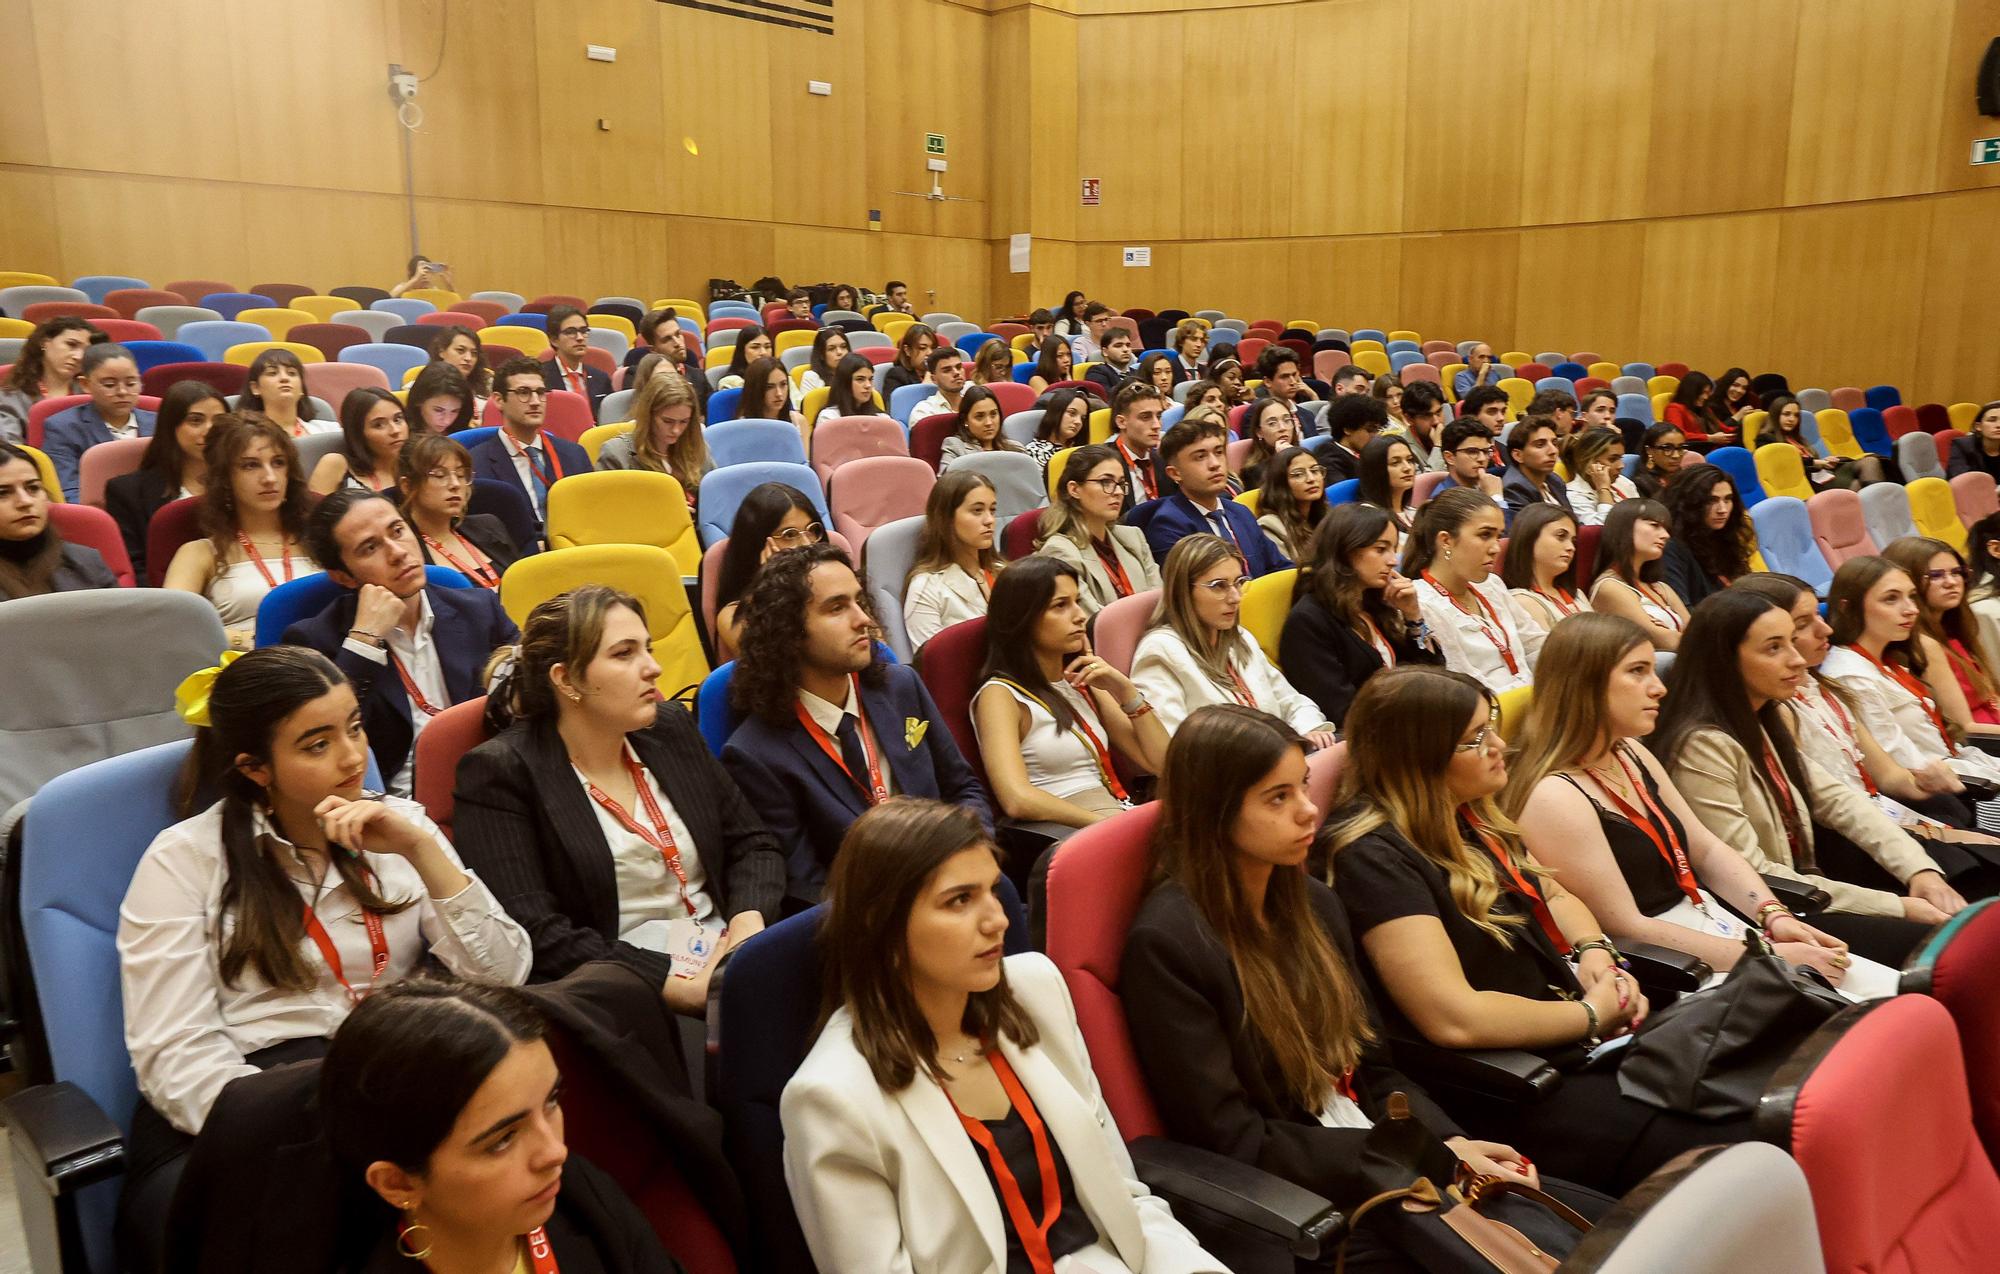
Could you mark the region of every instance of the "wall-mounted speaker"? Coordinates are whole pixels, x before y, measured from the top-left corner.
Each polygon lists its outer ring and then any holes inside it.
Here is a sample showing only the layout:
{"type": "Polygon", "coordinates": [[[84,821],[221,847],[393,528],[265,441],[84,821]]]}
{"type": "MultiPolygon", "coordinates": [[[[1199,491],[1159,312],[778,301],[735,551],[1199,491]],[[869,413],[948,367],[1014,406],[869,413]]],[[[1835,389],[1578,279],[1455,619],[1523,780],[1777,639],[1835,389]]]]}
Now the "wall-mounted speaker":
{"type": "Polygon", "coordinates": [[[1989,45],[1982,60],[1977,79],[1977,99],[1979,111],[1983,116],[2000,117],[2000,38],[1996,38],[1989,45]]]}

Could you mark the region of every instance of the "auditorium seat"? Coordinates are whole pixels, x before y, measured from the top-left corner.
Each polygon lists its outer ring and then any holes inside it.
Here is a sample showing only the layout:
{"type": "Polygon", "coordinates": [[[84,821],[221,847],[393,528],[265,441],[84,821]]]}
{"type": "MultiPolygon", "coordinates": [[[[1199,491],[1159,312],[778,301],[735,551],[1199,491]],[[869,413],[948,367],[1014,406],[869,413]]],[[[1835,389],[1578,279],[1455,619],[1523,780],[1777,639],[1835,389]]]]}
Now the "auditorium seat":
{"type": "Polygon", "coordinates": [[[139,309],[134,316],[136,320],[153,324],[166,340],[178,340],[179,329],[191,323],[221,321],[221,315],[213,310],[193,305],[171,304],[152,304],[139,309]]]}
{"type": "Polygon", "coordinates": [[[594,545],[650,545],[669,552],[681,577],[693,577],[700,567],[701,549],[680,481],[669,474],[639,469],[602,471],[569,475],[550,486],[547,499],[547,535],[552,550],[594,545]]]}
{"type": "Polygon", "coordinates": [[[93,305],[88,294],[78,289],[51,284],[22,284],[0,288],[0,311],[11,317],[23,318],[27,309],[35,305],[54,302],[67,302],[93,305]]]}
{"type": "Polygon", "coordinates": [[[741,463],[758,462],[805,464],[807,456],[798,429],[789,423],[766,419],[738,419],[712,425],[705,429],[704,436],[714,465],[719,468],[741,463]]]}
{"type": "Polygon", "coordinates": [[[91,320],[92,325],[113,341],[124,345],[129,349],[134,343],[161,342],[163,338],[159,329],[153,324],[133,319],[104,317],[91,320]]]}
{"type": "Polygon", "coordinates": [[[929,466],[913,457],[888,455],[855,458],[840,467],[829,501],[832,512],[832,527],[864,553],[869,535],[878,527],[906,518],[921,518],[936,478],[929,466]]]}
{"type": "MultiPolygon", "coordinates": [[[[280,583],[268,592],[257,606],[254,645],[262,647],[280,644],[286,629],[296,622],[318,615],[339,596],[344,588],[323,572],[280,583]]],[[[462,573],[449,567],[426,564],[426,586],[457,589],[471,588],[470,582],[462,573]]]]}
{"type": "Polygon", "coordinates": [[[1918,479],[1904,487],[1913,520],[1919,533],[1946,542],[1963,556],[1968,548],[1966,526],[1959,518],[1955,498],[1950,484],[1942,478],[1927,477],[1918,479]]]}
{"type": "Polygon", "coordinates": [[[1138,644],[1151,625],[1153,615],[1160,602],[1160,589],[1151,589],[1115,600],[1101,609],[1094,618],[1091,629],[1091,642],[1093,651],[1119,671],[1129,676],[1138,644]]]}
{"type": "Polygon", "coordinates": [[[843,463],[862,458],[878,456],[909,456],[907,434],[891,417],[875,416],[830,417],[813,428],[811,440],[811,457],[814,470],[830,489],[832,476],[843,463]]]}
{"type": "Polygon", "coordinates": [[[198,380],[226,396],[240,394],[247,381],[247,367],[240,365],[198,360],[160,364],[142,371],[142,394],[156,397],[164,394],[171,386],[184,380],[198,380]]]}
{"type": "Polygon", "coordinates": [[[521,559],[510,565],[501,580],[500,601],[517,625],[524,624],[535,605],[585,583],[602,583],[634,595],[645,609],[653,656],[661,665],[660,694],[670,699],[692,691],[710,671],[683,581],[683,573],[672,554],[652,544],[600,544],[557,549],[521,559]]]}
{"type": "Polygon", "coordinates": [[[1047,507],[1048,502],[1042,470],[1034,458],[1023,453],[1002,451],[969,454],[952,463],[951,472],[977,472],[994,485],[996,500],[996,517],[1003,523],[1022,513],[1047,507]]]}
{"type": "Polygon", "coordinates": [[[1717,447],[1706,455],[1707,462],[1723,470],[1736,487],[1739,501],[1747,509],[1753,507],[1765,498],[1765,493],[1760,483],[1756,460],[1747,448],[1732,445],[1717,447]]]}
{"type": "Polygon", "coordinates": [[[1895,459],[1905,481],[1923,477],[1946,478],[1946,459],[1940,455],[1936,440],[1939,436],[1917,430],[1895,440],[1895,459]]]}
{"type": "Polygon", "coordinates": [[[1728,1274],[1751,1268],[1763,1274],[1823,1274],[1825,1270],[1809,1188],[1797,1164],[1780,1149],[1760,1141],[1690,1150],[1658,1169],[1601,1218],[1562,1265],[1565,1274],[1728,1274]]]}
{"type": "Polygon", "coordinates": [[[1806,500],[1772,495],[1750,512],[1760,553],[1771,570],[1796,576],[1810,584],[1819,596],[1824,597],[1831,584],[1833,571],[1818,547],[1806,500]]]}
{"type": "Polygon", "coordinates": [[[49,522],[63,540],[98,551],[122,588],[132,588],[135,584],[134,572],[121,531],[116,521],[101,508],[82,503],[51,503],[48,507],[49,522]]]}
{"type": "Polygon", "coordinates": [[[188,299],[179,294],[160,289],[145,288],[118,289],[106,295],[99,303],[106,305],[127,318],[138,319],[140,311],[148,307],[161,306],[185,307],[189,305],[188,299]]]}
{"type": "Polygon", "coordinates": [[[375,341],[348,346],[339,352],[337,361],[375,368],[384,375],[392,386],[401,386],[405,373],[429,363],[428,355],[422,350],[407,345],[375,341]]]}
{"type": "Polygon", "coordinates": [[[1803,501],[1810,499],[1814,493],[1799,453],[1794,447],[1784,443],[1767,443],[1755,449],[1754,460],[1760,484],[1768,497],[1783,496],[1803,501]]]}
{"type": "Polygon", "coordinates": [[[193,279],[168,282],[164,286],[164,290],[176,293],[188,299],[189,303],[198,303],[203,296],[218,293],[233,293],[237,290],[233,284],[221,281],[193,279]]]}
{"type": "Polygon", "coordinates": [[[275,307],[245,308],[232,316],[236,321],[254,323],[266,328],[274,339],[282,341],[289,339],[288,335],[292,328],[301,324],[316,322],[315,316],[308,311],[294,309],[280,305],[275,307]]]}
{"type": "MultiPolygon", "coordinates": [[[[910,426],[909,449],[912,457],[926,463],[935,474],[941,468],[943,443],[958,429],[959,419],[956,413],[944,412],[924,417],[910,426]]],[[[928,385],[909,387],[929,389],[928,385]]]]}
{"type": "Polygon", "coordinates": [[[1849,413],[1849,424],[1857,444],[1865,451],[1883,457],[1893,456],[1894,443],[1881,411],[1873,408],[1862,408],[1849,413]]]}
{"type": "Polygon", "coordinates": [[[201,497],[184,497],[165,504],[154,513],[148,527],[146,555],[149,585],[161,588],[171,559],[182,545],[201,536],[198,523],[201,497]]]}
{"type": "Polygon", "coordinates": [[[1879,554],[1880,547],[1870,535],[1859,494],[1845,490],[1829,490],[1817,493],[1807,504],[1816,543],[1828,563],[1836,569],[1849,558],[1879,554]]]}
{"type": "Polygon", "coordinates": [[[1849,412],[1837,406],[1815,413],[1815,420],[1824,446],[1829,455],[1858,460],[1864,453],[1852,430],[1849,412]]]}
{"type": "Polygon", "coordinates": [[[249,292],[271,297],[280,307],[289,307],[300,296],[316,295],[315,289],[303,284],[293,283],[257,283],[250,287],[249,292]]]}
{"type": "Polygon", "coordinates": [[[84,293],[89,301],[96,304],[108,304],[107,298],[114,291],[146,290],[151,287],[147,281],[133,277],[118,275],[90,275],[73,280],[71,286],[84,293]]]}
{"type": "Polygon", "coordinates": [[[250,342],[270,341],[271,336],[267,329],[255,324],[224,320],[215,321],[190,322],[180,327],[173,339],[200,349],[209,361],[227,362],[226,353],[231,347],[250,342]]]}
{"type": "Polygon", "coordinates": [[[1969,527],[1986,517],[2000,511],[2000,492],[1993,479],[1982,473],[1965,473],[1949,480],[1955,506],[1961,520],[1969,527]]]}
{"type": "Polygon", "coordinates": [[[1278,660],[1279,641],[1284,621],[1292,606],[1292,596],[1298,574],[1297,567],[1271,573],[1253,580],[1243,591],[1238,620],[1239,626],[1256,639],[1261,649],[1275,665],[1278,660]]]}
{"type": "Polygon", "coordinates": [[[276,308],[274,299],[260,294],[225,291],[205,294],[195,298],[198,304],[217,311],[227,320],[235,320],[241,312],[254,308],[276,308]]]}
{"type": "Polygon", "coordinates": [[[304,365],[325,361],[325,355],[315,346],[298,342],[280,341],[253,341],[231,345],[225,350],[222,361],[249,367],[258,356],[268,351],[279,350],[291,353],[304,365]]]}

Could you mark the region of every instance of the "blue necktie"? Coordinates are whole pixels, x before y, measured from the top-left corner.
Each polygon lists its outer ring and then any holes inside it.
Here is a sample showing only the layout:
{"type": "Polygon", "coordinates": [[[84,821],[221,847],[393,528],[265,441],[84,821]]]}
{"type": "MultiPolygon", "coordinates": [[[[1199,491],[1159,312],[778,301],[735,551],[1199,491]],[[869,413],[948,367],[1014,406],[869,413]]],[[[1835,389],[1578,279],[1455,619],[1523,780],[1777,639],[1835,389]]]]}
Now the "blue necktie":
{"type": "Polygon", "coordinates": [[[545,471],[545,456],[542,448],[538,445],[532,445],[525,449],[525,455],[529,458],[537,515],[545,520],[548,485],[543,475],[545,471]]]}
{"type": "Polygon", "coordinates": [[[1206,516],[1217,535],[1234,545],[1238,543],[1233,531],[1229,526],[1222,509],[1219,506],[1216,510],[1209,512],[1206,516]]]}

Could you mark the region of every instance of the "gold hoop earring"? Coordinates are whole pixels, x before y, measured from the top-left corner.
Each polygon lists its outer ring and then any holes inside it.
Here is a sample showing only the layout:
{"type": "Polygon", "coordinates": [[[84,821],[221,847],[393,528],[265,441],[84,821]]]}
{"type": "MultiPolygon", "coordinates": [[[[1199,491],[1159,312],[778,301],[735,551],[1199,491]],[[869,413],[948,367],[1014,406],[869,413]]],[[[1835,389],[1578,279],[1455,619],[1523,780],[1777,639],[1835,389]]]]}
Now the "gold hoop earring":
{"type": "MultiPolygon", "coordinates": [[[[433,1247],[428,1226],[405,1219],[399,1225],[396,1246],[399,1253],[407,1259],[422,1261],[431,1254],[433,1247]],[[412,1250],[414,1243],[410,1236],[420,1231],[426,1234],[421,1250],[412,1250]]],[[[403,1208],[413,1214],[415,1205],[406,1203],[403,1208]]]]}

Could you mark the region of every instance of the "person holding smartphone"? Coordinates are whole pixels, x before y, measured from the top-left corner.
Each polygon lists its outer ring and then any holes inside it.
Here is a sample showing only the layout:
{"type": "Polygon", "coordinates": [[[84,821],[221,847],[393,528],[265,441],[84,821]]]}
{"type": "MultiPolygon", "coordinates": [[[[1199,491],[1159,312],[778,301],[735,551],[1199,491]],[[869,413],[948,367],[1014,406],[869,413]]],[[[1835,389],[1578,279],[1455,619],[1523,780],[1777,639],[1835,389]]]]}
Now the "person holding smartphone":
{"type": "Polygon", "coordinates": [[[435,288],[456,291],[450,265],[432,261],[419,254],[411,257],[407,266],[408,276],[389,290],[392,297],[399,297],[414,289],[435,288]]]}

